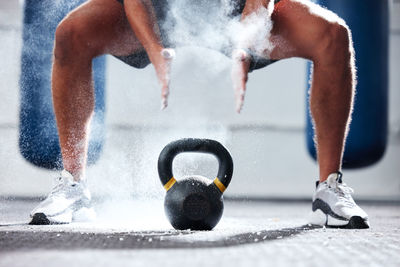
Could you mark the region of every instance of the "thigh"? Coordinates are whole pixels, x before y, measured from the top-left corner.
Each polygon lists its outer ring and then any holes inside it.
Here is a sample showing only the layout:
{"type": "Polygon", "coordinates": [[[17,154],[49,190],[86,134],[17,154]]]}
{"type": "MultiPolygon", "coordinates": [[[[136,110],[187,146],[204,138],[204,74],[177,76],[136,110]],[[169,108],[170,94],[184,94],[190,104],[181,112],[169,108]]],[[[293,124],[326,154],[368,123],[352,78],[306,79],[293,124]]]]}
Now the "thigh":
{"type": "Polygon", "coordinates": [[[90,0],[69,13],[59,25],[66,24],[72,26],[75,38],[80,40],[86,42],[89,47],[96,55],[107,54],[118,55],[116,56],[132,54],[137,51],[144,50],[136,37],[127,20],[123,6],[116,0],[90,0]]]}
{"type": "Polygon", "coordinates": [[[274,11],[272,15],[273,27],[271,33],[271,41],[274,47],[270,55],[272,59],[282,59],[292,57],[300,57],[308,59],[312,59],[314,55],[330,41],[329,34],[332,25],[337,23],[344,24],[344,22],[335,14],[308,0],[282,0],[275,4],[274,11]]]}

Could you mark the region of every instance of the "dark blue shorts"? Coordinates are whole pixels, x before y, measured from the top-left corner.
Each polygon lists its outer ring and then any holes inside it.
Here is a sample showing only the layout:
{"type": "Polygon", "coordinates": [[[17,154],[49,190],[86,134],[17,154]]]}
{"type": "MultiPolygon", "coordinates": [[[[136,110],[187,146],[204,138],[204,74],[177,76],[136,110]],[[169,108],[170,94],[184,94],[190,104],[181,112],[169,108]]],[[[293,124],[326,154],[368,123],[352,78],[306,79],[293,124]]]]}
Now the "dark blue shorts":
{"type": "MultiPolygon", "coordinates": [[[[168,8],[168,0],[152,0],[152,1],[159,26],[161,35],[160,37],[164,47],[175,47],[174,43],[170,40],[169,40],[167,32],[163,29],[162,25],[167,16],[168,8]]],[[[129,65],[136,68],[143,68],[151,63],[147,54],[145,50],[139,51],[129,55],[123,56],[114,56],[129,65]]],[[[271,64],[277,61],[258,56],[250,52],[251,56],[251,62],[249,71],[262,68],[271,64]]],[[[230,0],[234,2],[234,7],[229,15],[229,16],[234,17],[239,16],[242,12],[244,8],[246,0],[230,0]]],[[[226,48],[228,49],[223,49],[222,53],[229,57],[231,57],[232,48],[226,48]]],[[[123,5],[124,0],[115,0],[123,5]]],[[[275,3],[279,2],[281,0],[275,0],[275,3]]]]}

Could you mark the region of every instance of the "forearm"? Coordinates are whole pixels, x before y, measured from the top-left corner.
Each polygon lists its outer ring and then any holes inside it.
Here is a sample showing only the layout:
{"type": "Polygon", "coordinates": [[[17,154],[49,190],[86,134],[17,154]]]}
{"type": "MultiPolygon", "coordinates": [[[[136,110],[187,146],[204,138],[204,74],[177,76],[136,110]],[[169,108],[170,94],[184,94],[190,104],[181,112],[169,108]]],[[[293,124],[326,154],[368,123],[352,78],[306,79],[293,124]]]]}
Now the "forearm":
{"type": "Polygon", "coordinates": [[[147,0],[125,0],[124,4],[126,15],[133,31],[138,39],[144,47],[147,52],[151,51],[160,50],[163,48],[159,32],[157,21],[153,7],[151,1],[147,0]]]}

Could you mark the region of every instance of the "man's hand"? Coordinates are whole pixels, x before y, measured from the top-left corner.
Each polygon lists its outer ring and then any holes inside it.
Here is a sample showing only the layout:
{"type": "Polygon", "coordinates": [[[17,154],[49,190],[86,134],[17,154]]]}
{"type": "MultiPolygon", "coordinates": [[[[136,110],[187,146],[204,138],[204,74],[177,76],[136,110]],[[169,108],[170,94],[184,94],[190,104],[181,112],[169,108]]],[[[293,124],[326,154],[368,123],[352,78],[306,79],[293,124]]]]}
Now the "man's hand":
{"type": "Polygon", "coordinates": [[[161,99],[162,97],[161,106],[161,110],[165,109],[168,105],[169,88],[170,78],[171,65],[172,61],[175,56],[175,50],[170,48],[164,48],[161,53],[163,58],[165,59],[165,66],[164,70],[165,70],[161,79],[159,78],[162,86],[162,90],[161,99]]]}
{"type": "Polygon", "coordinates": [[[240,113],[243,107],[246,88],[246,83],[248,79],[248,74],[250,63],[250,56],[245,50],[241,49],[235,49],[232,54],[233,62],[232,71],[231,75],[235,97],[235,108],[238,113],[240,113]]]}
{"type": "Polygon", "coordinates": [[[158,80],[162,88],[162,95],[161,93],[162,101],[161,108],[164,109],[168,106],[168,100],[171,62],[175,54],[173,49],[164,48],[160,36],[160,31],[158,27],[157,20],[152,2],[148,0],[125,0],[124,2],[125,12],[133,31],[147,53],[151,62],[155,68],[158,80]]]}
{"type": "Polygon", "coordinates": [[[154,66],[158,80],[161,86],[161,109],[165,109],[168,105],[169,85],[170,81],[170,77],[171,65],[172,61],[175,56],[175,50],[170,48],[165,48],[160,51],[162,52],[154,53],[149,53],[150,60],[154,66]]]}
{"type": "MultiPolygon", "coordinates": [[[[263,51],[268,47],[264,44],[268,43],[270,29],[267,27],[273,24],[268,23],[274,7],[274,1],[268,0],[246,0],[245,6],[242,13],[241,21],[243,29],[242,32],[237,41],[237,47],[248,49],[252,49],[257,52],[263,51]],[[260,37],[262,38],[260,46],[260,37]]],[[[251,55],[243,49],[235,49],[232,54],[233,61],[232,74],[232,78],[235,95],[236,106],[236,110],[239,114],[243,106],[249,69],[251,61],[251,55]]]]}

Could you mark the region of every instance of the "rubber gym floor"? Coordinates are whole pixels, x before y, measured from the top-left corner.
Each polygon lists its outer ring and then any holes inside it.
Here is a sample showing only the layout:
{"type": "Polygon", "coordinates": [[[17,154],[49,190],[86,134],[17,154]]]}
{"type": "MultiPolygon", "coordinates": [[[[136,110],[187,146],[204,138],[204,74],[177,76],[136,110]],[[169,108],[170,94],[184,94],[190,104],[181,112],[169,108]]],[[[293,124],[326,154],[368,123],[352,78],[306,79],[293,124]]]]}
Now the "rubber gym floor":
{"type": "Polygon", "coordinates": [[[226,200],[223,218],[213,231],[176,231],[170,226],[163,213],[162,200],[103,201],[96,204],[97,220],[89,223],[73,223],[68,225],[34,226],[27,224],[30,210],[38,203],[39,199],[1,199],[0,204],[0,267],[23,266],[69,266],[197,266],[322,266],[375,266],[400,267],[400,203],[359,202],[370,216],[371,228],[366,230],[350,230],[315,227],[307,224],[310,208],[309,201],[274,201],[226,200]]]}

